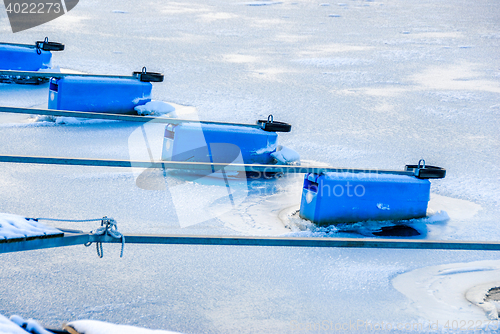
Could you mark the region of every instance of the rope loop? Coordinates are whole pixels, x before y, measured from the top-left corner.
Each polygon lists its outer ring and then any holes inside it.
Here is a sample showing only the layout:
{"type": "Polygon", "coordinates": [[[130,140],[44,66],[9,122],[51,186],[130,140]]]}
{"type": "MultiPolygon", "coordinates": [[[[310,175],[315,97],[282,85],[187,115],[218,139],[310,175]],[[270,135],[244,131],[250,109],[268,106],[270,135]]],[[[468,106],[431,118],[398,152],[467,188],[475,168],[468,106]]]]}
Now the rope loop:
{"type": "Polygon", "coordinates": [[[418,163],[418,168],[425,168],[425,161],[424,159],[420,159],[418,163]]]}
{"type": "MultiPolygon", "coordinates": [[[[121,250],[120,257],[124,257],[123,256],[125,241],[125,236],[119,232],[117,227],[117,223],[114,219],[110,217],[105,216],[99,219],[75,220],[60,219],[46,218],[25,218],[28,220],[40,221],[41,220],[49,221],[66,222],[74,222],[78,223],[85,222],[92,222],[101,221],[101,227],[97,229],[90,232],[91,234],[96,235],[101,235],[103,236],[108,235],[116,239],[121,239],[122,245],[121,250]]],[[[102,242],[96,242],[97,252],[99,258],[103,258],[103,251],[102,242]]],[[[94,242],[88,242],[84,244],[87,248],[94,242]]]]}
{"type": "MultiPolygon", "coordinates": [[[[121,239],[122,245],[121,250],[120,257],[123,257],[124,246],[125,242],[125,236],[118,231],[116,222],[113,218],[109,218],[105,215],[101,220],[101,227],[97,229],[90,232],[91,234],[96,235],[101,235],[103,236],[108,235],[112,237],[117,239],[121,239]]],[[[102,242],[96,242],[97,254],[101,259],[103,257],[103,253],[102,242]]],[[[91,242],[86,244],[87,247],[91,245],[91,242]]]]}

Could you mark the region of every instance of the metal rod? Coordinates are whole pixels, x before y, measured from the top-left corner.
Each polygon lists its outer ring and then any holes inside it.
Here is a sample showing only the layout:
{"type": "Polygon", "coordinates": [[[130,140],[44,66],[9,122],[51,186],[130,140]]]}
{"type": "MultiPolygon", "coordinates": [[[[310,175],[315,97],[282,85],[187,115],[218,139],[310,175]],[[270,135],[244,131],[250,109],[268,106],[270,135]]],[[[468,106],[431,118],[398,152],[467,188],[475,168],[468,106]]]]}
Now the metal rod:
{"type": "Polygon", "coordinates": [[[253,128],[262,128],[262,125],[258,124],[252,124],[236,123],[212,121],[202,121],[183,119],[146,116],[142,116],[119,114],[98,113],[94,112],[70,111],[64,110],[42,109],[29,108],[11,107],[0,106],[0,112],[29,114],[58,116],[97,119],[113,120],[131,122],[140,122],[145,123],[149,122],[171,124],[176,125],[184,123],[194,123],[209,124],[233,126],[241,126],[253,128]]]}
{"type": "MultiPolygon", "coordinates": [[[[125,234],[125,244],[161,244],[184,245],[207,245],[230,246],[253,246],[276,247],[302,247],[355,248],[402,249],[439,250],[467,250],[500,251],[500,242],[480,241],[452,241],[430,240],[384,239],[328,238],[298,238],[276,237],[230,236],[204,236],[182,235],[157,235],[125,234]]],[[[84,244],[90,242],[121,243],[121,239],[113,238],[109,236],[98,236],[86,233],[78,234],[65,233],[63,237],[41,238],[31,238],[24,240],[0,240],[0,253],[4,253],[84,244]]]]}
{"type": "Polygon", "coordinates": [[[0,240],[0,253],[5,253],[23,251],[41,249],[59,247],[85,244],[89,241],[90,235],[88,234],[81,234],[67,235],[65,234],[64,236],[60,235],[41,237],[36,237],[13,239],[4,240],[0,240]]]}
{"type": "Polygon", "coordinates": [[[74,77],[85,77],[110,78],[131,79],[138,79],[138,76],[134,75],[111,75],[95,74],[73,73],[50,72],[36,71],[27,71],[5,70],[0,70],[0,75],[15,76],[25,76],[43,78],[61,78],[73,76],[74,77]]]}
{"type": "Polygon", "coordinates": [[[30,48],[34,48],[32,49],[36,48],[36,45],[26,44],[12,43],[4,42],[0,42],[0,45],[5,45],[21,47],[30,48]]]}
{"type": "MultiPolygon", "coordinates": [[[[211,245],[252,246],[270,246],[293,247],[338,247],[361,248],[385,248],[408,249],[430,249],[453,250],[500,250],[500,242],[457,241],[412,240],[398,239],[367,239],[345,238],[297,238],[275,237],[227,236],[201,236],[179,235],[153,235],[127,234],[125,237],[125,243],[168,244],[211,245]]],[[[104,235],[103,242],[121,243],[120,239],[112,238],[104,235]]],[[[93,242],[93,235],[89,238],[93,242]]]]}
{"type": "Polygon", "coordinates": [[[390,170],[368,169],[340,168],[333,167],[309,166],[275,165],[251,164],[238,164],[216,163],[196,162],[174,161],[144,161],[122,160],[98,159],[58,157],[22,156],[18,155],[0,155],[0,162],[42,164],[67,165],[93,166],[110,167],[127,167],[150,168],[160,168],[184,170],[219,170],[239,172],[247,171],[261,173],[315,173],[338,172],[384,174],[391,174],[412,176],[416,173],[414,169],[406,170],[390,170]]]}

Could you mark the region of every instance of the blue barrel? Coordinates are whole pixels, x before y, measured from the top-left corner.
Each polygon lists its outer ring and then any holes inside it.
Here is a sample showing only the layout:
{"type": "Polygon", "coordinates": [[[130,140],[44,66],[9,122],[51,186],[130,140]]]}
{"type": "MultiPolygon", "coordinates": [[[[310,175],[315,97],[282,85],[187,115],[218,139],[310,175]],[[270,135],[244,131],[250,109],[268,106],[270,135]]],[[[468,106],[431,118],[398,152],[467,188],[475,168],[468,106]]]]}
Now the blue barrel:
{"type": "Polygon", "coordinates": [[[7,45],[0,45],[0,69],[3,70],[32,71],[37,71],[41,69],[46,69],[51,68],[51,63],[52,55],[50,51],[38,50],[35,48],[7,45]]]}
{"type": "Polygon", "coordinates": [[[373,220],[404,220],[425,217],[430,196],[430,180],[421,179],[411,176],[370,173],[330,173],[320,174],[310,173],[305,175],[300,210],[300,217],[309,220],[318,225],[322,226],[340,223],[350,223],[373,220]]]}
{"type": "Polygon", "coordinates": [[[120,78],[84,77],[72,76],[59,79],[51,78],[50,83],[48,108],[58,110],[85,111],[102,113],[135,114],[135,107],[151,101],[151,96],[152,84],[149,82],[143,82],[136,79],[120,78]]]}
{"type": "Polygon", "coordinates": [[[162,160],[175,161],[206,162],[217,163],[235,163],[256,164],[267,164],[274,163],[275,159],[270,154],[276,151],[277,145],[277,134],[274,132],[269,132],[256,128],[241,126],[207,124],[193,123],[185,123],[177,126],[169,125],[165,129],[164,143],[162,155],[162,160]]]}

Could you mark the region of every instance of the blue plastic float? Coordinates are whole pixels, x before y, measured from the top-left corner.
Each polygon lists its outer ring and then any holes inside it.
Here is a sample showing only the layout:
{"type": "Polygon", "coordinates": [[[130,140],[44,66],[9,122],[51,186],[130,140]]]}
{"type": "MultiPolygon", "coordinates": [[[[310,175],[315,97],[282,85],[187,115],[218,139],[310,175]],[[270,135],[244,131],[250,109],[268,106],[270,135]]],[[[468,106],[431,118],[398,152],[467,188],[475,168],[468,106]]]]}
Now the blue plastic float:
{"type": "Polygon", "coordinates": [[[8,45],[0,45],[0,69],[5,70],[37,71],[41,69],[49,69],[51,66],[52,54],[50,51],[46,51],[39,49],[20,46],[8,45]]]}
{"type": "Polygon", "coordinates": [[[165,132],[162,159],[169,161],[182,161],[199,162],[222,163],[232,163],[237,159],[240,153],[244,163],[249,164],[270,164],[275,160],[270,154],[277,149],[277,134],[274,132],[270,132],[255,128],[239,126],[229,126],[213,124],[185,123],[176,126],[172,125],[167,126],[165,132]]]}
{"type": "Polygon", "coordinates": [[[402,220],[425,217],[430,196],[430,182],[426,179],[420,179],[414,176],[371,173],[330,173],[320,174],[310,173],[305,175],[300,210],[300,217],[309,220],[318,225],[329,225],[337,223],[349,223],[372,220],[402,220]]]}
{"type": "Polygon", "coordinates": [[[164,78],[163,73],[147,72],[145,67],[139,72],[133,72],[133,76],[105,75],[81,74],[50,74],[53,76],[50,80],[48,109],[103,113],[124,114],[136,114],[135,106],[143,105],[151,101],[152,82],[162,82],[164,78]]]}
{"type": "Polygon", "coordinates": [[[108,113],[131,114],[135,113],[134,107],[145,104],[151,100],[152,83],[148,82],[144,82],[134,78],[114,78],[69,76],[58,79],[52,78],[50,82],[48,108],[58,110],[85,111],[103,113],[108,113]]]}
{"type": "MultiPolygon", "coordinates": [[[[39,41],[34,45],[6,43],[0,43],[0,70],[33,71],[37,71],[50,69],[52,65],[52,55],[51,51],[60,51],[64,50],[64,45],[56,42],[49,42],[47,37],[44,41],[39,41]]],[[[1,76],[0,81],[3,82],[28,83],[35,84],[44,82],[48,79],[38,78],[30,78],[1,76]]]]}
{"type": "MultiPolygon", "coordinates": [[[[277,144],[278,135],[268,126],[266,131],[262,128],[232,125],[226,125],[195,123],[184,123],[179,125],[168,125],[165,130],[162,154],[162,160],[169,161],[201,162],[234,164],[299,164],[299,155],[294,151],[277,144]]],[[[275,131],[282,131],[276,127],[275,131]]]]}

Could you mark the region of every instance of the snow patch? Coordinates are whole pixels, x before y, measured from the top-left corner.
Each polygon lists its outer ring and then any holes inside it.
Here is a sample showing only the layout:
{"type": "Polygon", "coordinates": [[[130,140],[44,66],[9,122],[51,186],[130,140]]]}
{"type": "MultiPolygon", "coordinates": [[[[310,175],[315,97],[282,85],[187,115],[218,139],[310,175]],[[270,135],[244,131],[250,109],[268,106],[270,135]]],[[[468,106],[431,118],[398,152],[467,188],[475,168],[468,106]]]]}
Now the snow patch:
{"type": "Polygon", "coordinates": [[[275,144],[271,144],[266,147],[259,149],[258,150],[254,152],[254,154],[259,155],[260,155],[273,152],[276,151],[276,150],[278,146],[275,144]]]}
{"type": "Polygon", "coordinates": [[[477,65],[465,62],[461,62],[461,63],[444,66],[431,66],[421,72],[411,76],[410,80],[421,86],[422,89],[433,90],[458,90],[479,91],[483,91],[495,93],[500,93],[500,84],[496,81],[488,80],[482,78],[482,73],[477,69],[477,65]]]}
{"type": "Polygon", "coordinates": [[[271,153],[271,156],[277,160],[279,165],[280,164],[287,165],[291,165],[300,164],[300,155],[295,151],[289,148],[279,145],[278,146],[275,152],[271,153]]]}
{"type": "Polygon", "coordinates": [[[152,100],[143,105],[136,106],[134,109],[139,115],[144,115],[165,116],[174,118],[177,117],[175,112],[176,108],[168,103],[161,101],[152,100]]]}
{"type": "Polygon", "coordinates": [[[276,1],[256,1],[254,2],[250,2],[244,3],[248,6],[267,6],[271,5],[282,4],[282,2],[276,1]]]}
{"type": "Polygon", "coordinates": [[[55,120],[55,124],[59,125],[63,124],[70,125],[79,125],[83,123],[84,122],[89,121],[86,119],[84,119],[72,117],[66,117],[62,116],[60,117],[56,117],[55,120]]]}
{"type": "Polygon", "coordinates": [[[23,329],[13,322],[4,316],[0,314],[0,333],[5,334],[26,334],[27,332],[23,330],[23,329]]]}
{"type": "Polygon", "coordinates": [[[294,237],[351,237],[355,238],[366,237],[373,237],[384,228],[399,226],[405,226],[416,230],[419,234],[416,238],[424,238],[428,237],[427,229],[430,226],[442,224],[449,220],[448,214],[443,211],[435,213],[423,218],[395,221],[366,221],[354,223],[337,224],[328,226],[318,226],[307,220],[300,218],[299,213],[300,205],[295,205],[294,207],[290,207],[289,210],[280,214],[280,218],[286,226],[292,231],[285,236],[294,237]]]}
{"type": "Polygon", "coordinates": [[[469,301],[477,306],[483,310],[489,320],[499,320],[499,313],[500,307],[496,305],[499,303],[495,300],[490,300],[488,297],[491,290],[500,288],[500,281],[496,281],[476,286],[470,289],[466,293],[466,297],[469,301]]]}
{"type": "Polygon", "coordinates": [[[30,319],[26,320],[19,316],[15,315],[14,315],[10,317],[10,320],[21,328],[25,328],[26,331],[30,333],[37,334],[51,334],[53,333],[46,330],[36,321],[32,319],[30,319]]]}
{"type": "MultiPolygon", "coordinates": [[[[370,63],[368,60],[364,60],[355,58],[306,58],[304,59],[300,59],[294,60],[294,62],[305,65],[320,67],[341,67],[345,66],[362,65],[370,63]]],[[[331,14],[334,15],[336,14],[331,14]]]]}
{"type": "Polygon", "coordinates": [[[38,70],[38,72],[42,72],[55,73],[61,73],[61,70],[59,66],[54,66],[50,68],[43,68],[38,70]]]}
{"type": "Polygon", "coordinates": [[[430,196],[430,200],[428,206],[428,213],[438,212],[439,210],[446,211],[449,215],[449,219],[465,220],[469,219],[476,215],[482,208],[481,206],[473,202],[440,195],[431,192],[430,196]]]}
{"type": "Polygon", "coordinates": [[[0,213],[0,239],[9,239],[30,237],[37,236],[54,235],[61,234],[62,232],[54,228],[46,226],[36,221],[32,220],[28,220],[24,217],[16,215],[4,213],[0,213]]]}
{"type": "Polygon", "coordinates": [[[101,321],[93,320],[79,320],[68,323],[67,325],[73,328],[80,333],[91,334],[154,334],[174,334],[180,332],[175,332],[163,330],[155,330],[149,329],[126,325],[119,325],[101,321]]]}
{"type": "Polygon", "coordinates": [[[377,203],[377,208],[381,210],[390,210],[390,208],[388,204],[381,203],[377,203]]]}
{"type": "Polygon", "coordinates": [[[488,320],[486,313],[480,308],[472,304],[466,297],[466,293],[476,286],[486,284],[497,281],[500,276],[500,260],[489,260],[466,263],[456,263],[427,267],[402,274],[393,279],[392,283],[394,287],[408,298],[415,313],[433,322],[437,321],[444,325],[447,320],[454,319],[466,319],[476,321],[488,320]]]}

